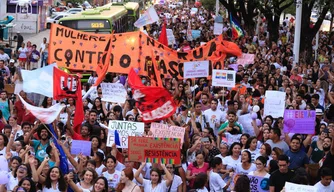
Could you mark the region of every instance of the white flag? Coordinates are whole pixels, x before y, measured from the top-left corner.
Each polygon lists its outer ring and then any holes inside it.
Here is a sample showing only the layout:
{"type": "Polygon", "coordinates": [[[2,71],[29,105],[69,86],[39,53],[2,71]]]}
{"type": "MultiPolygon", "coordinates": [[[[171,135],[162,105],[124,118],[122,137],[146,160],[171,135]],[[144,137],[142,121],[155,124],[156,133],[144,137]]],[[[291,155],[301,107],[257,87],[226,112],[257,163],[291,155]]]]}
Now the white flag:
{"type": "Polygon", "coordinates": [[[135,27],[140,28],[146,25],[151,24],[158,21],[159,19],[158,15],[153,6],[152,6],[146,10],[146,11],[134,24],[135,27]]]}
{"type": "Polygon", "coordinates": [[[55,65],[57,64],[52,64],[45,67],[30,71],[26,70],[21,70],[21,72],[23,80],[23,91],[29,93],[36,93],[41,94],[48,97],[53,97],[53,68],[58,66],[55,65]]]}
{"type": "Polygon", "coordinates": [[[48,124],[53,122],[58,116],[61,111],[61,110],[66,106],[59,103],[56,104],[48,108],[44,108],[38,107],[31,105],[25,101],[24,100],[20,95],[18,95],[21,101],[28,111],[29,111],[38,119],[43,123],[48,124]]]}
{"type": "Polygon", "coordinates": [[[192,30],[190,20],[188,21],[187,34],[187,39],[188,41],[192,41],[193,40],[192,35],[192,30]]]}

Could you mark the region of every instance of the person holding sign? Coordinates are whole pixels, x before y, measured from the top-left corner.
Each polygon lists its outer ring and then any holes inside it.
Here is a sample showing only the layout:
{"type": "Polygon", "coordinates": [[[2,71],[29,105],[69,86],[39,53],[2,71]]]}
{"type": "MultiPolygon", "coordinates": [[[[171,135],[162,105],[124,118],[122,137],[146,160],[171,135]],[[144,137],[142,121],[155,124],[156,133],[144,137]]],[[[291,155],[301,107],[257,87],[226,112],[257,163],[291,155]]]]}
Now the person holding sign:
{"type": "Polygon", "coordinates": [[[267,178],[271,177],[270,176],[266,170],[267,161],[266,157],[260,156],[256,159],[255,163],[256,165],[256,170],[254,171],[249,172],[248,175],[257,176],[267,178]]]}
{"type": "Polygon", "coordinates": [[[152,180],[143,179],[143,178],[139,176],[146,164],[147,163],[143,162],[135,174],[135,178],[140,185],[141,183],[144,187],[144,191],[147,192],[162,192],[166,191],[169,186],[171,185],[173,178],[172,176],[164,164],[160,164],[163,169],[166,175],[166,180],[163,180],[162,182],[162,176],[161,171],[155,168],[152,168],[150,173],[151,179],[152,180]]]}

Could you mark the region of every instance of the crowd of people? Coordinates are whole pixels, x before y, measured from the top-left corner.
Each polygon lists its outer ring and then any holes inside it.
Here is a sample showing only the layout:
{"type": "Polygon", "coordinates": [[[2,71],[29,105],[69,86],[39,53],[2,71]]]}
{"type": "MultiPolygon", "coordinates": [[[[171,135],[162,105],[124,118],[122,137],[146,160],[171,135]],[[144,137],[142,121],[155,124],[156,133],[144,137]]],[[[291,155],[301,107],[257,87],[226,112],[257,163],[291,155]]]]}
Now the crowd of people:
{"type": "MultiPolygon", "coordinates": [[[[105,127],[110,120],[142,122],[143,118],[137,108],[130,88],[124,80],[127,75],[107,74],[105,82],[121,82],[129,92],[125,104],[109,103],[102,100],[102,88],[98,86],[97,91],[83,100],[85,119],[80,128],[80,133],[76,133],[73,128],[73,120],[76,107],[76,100],[69,98],[62,101],[66,106],[53,123],[58,139],[57,144],[61,146],[67,156],[70,173],[63,173],[60,167],[60,154],[52,139],[55,135],[28,110],[20,100],[7,94],[3,84],[16,83],[14,94],[18,94],[29,104],[43,108],[49,108],[57,101],[35,93],[25,93],[22,89],[22,81],[21,69],[35,69],[47,65],[48,43],[46,37],[40,46],[22,40],[12,55],[0,47],[1,90],[0,99],[0,160],[4,158],[8,161],[8,173],[9,181],[0,185],[0,191],[37,192],[66,191],[70,188],[77,192],[105,192],[109,191],[126,192],[184,192],[188,191],[207,192],[226,191],[251,192],[249,176],[257,176],[269,179],[269,184],[262,189],[272,192],[284,191],[285,182],[314,186],[317,191],[334,192],[334,98],[333,79],[334,47],[328,33],[320,31],[320,43],[317,50],[315,46],[313,51],[319,55],[312,64],[301,61],[297,66],[292,65],[293,25],[286,19],[280,28],[280,37],[278,42],[269,42],[267,24],[264,17],[261,21],[258,34],[251,36],[246,34],[235,41],[245,53],[255,54],[254,62],[247,65],[238,65],[237,69],[230,68],[230,64],[234,64],[236,58],[227,58],[224,68],[237,71],[235,88],[214,87],[209,78],[187,79],[164,79],[163,84],[179,104],[176,113],[168,119],[158,122],[184,127],[185,134],[181,152],[181,164],[161,164],[129,161],[127,149],[117,148],[115,144],[111,147],[106,147],[108,131],[105,127]],[[285,105],[286,109],[304,110],[316,110],[316,120],[313,134],[287,133],[283,131],[284,125],[283,117],[275,118],[263,115],[266,89],[286,92],[285,105]],[[91,141],[91,152],[89,156],[81,155],[71,155],[71,140],[82,140],[91,141]],[[246,130],[238,118],[255,112],[256,116],[251,118],[253,130],[246,130]]],[[[214,14],[200,6],[195,14],[190,12],[191,6],[181,4],[172,8],[167,6],[157,6],[156,9],[160,16],[166,19],[167,27],[173,30],[176,42],[171,46],[178,51],[186,51],[199,46],[201,42],[207,42],[214,37],[213,32],[214,14]],[[192,29],[201,31],[200,38],[191,40],[187,36],[187,28],[190,20],[192,29]]],[[[158,38],[162,21],[145,27],[146,32],[154,38],[158,38]]],[[[97,74],[93,72],[87,83],[83,85],[83,94],[96,82],[97,74]]],[[[145,123],[145,130],[142,136],[151,137],[150,123],[145,123]]],[[[229,37],[230,27],[228,22],[224,22],[224,36],[229,37]]],[[[150,78],[142,76],[142,84],[150,85],[150,78]]]]}

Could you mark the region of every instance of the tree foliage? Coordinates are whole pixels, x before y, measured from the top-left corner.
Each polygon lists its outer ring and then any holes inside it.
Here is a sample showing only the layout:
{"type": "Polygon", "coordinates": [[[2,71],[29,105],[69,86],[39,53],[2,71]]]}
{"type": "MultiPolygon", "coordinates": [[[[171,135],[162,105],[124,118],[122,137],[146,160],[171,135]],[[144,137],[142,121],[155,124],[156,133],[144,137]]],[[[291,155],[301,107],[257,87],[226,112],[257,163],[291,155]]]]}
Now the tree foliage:
{"type": "Polygon", "coordinates": [[[201,2],[203,6],[206,10],[214,10],[216,2],[215,0],[201,0],[201,2]]]}

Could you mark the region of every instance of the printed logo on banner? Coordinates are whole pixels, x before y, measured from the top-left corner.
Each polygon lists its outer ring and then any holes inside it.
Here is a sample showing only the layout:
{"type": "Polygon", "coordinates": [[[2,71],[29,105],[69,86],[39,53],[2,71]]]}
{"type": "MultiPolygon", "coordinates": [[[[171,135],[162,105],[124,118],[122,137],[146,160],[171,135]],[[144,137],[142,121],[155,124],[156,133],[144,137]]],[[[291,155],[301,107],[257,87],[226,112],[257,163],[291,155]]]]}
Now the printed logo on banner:
{"type": "Polygon", "coordinates": [[[235,71],[225,70],[213,70],[212,83],[213,86],[230,87],[234,87],[235,85],[235,79],[236,73],[235,71]]]}

